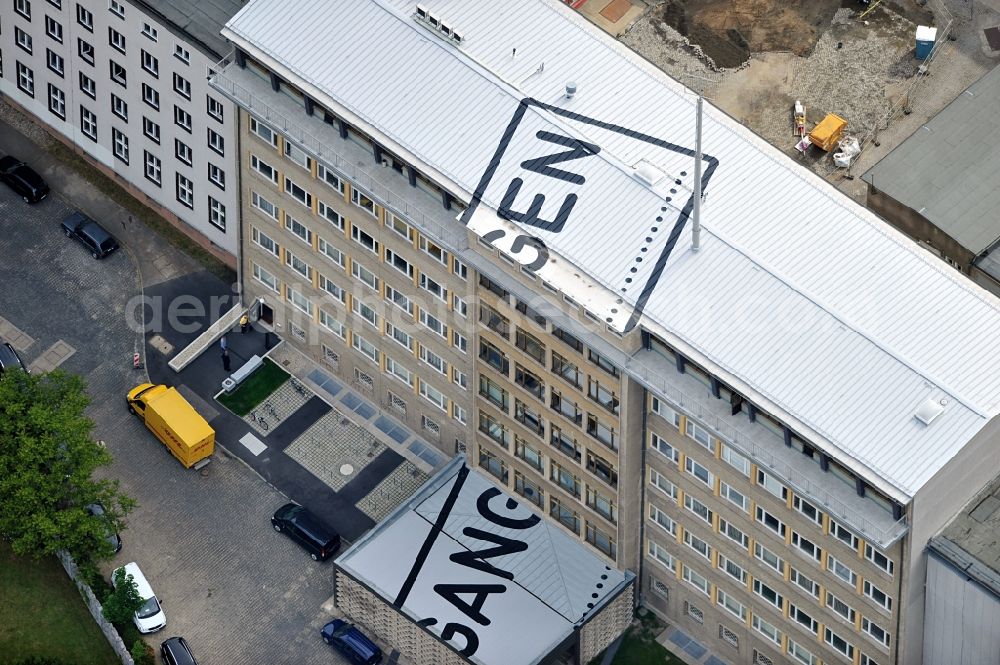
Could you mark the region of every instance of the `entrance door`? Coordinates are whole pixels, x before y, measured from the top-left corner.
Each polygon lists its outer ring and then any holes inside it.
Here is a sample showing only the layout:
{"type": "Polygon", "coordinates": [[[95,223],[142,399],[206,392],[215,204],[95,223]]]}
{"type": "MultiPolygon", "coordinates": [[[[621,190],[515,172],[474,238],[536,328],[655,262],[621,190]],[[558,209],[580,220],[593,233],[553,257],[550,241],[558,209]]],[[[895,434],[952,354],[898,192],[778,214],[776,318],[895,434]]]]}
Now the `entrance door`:
{"type": "Polygon", "coordinates": [[[269,305],[261,303],[259,307],[259,311],[258,320],[262,321],[269,325],[273,325],[273,309],[269,305]]]}

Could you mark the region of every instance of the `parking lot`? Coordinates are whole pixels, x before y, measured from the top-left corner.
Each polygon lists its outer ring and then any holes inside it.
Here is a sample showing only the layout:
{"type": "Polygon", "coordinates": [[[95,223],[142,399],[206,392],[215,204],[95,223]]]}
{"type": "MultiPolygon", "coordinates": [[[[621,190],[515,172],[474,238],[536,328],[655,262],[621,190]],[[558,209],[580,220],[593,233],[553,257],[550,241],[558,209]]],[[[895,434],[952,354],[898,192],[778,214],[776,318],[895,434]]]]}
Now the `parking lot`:
{"type": "MultiPolygon", "coordinates": [[[[164,604],[168,627],[148,640],[155,646],[172,635],[184,635],[201,663],[334,663],[343,661],[319,638],[319,629],[332,615],[323,608],[333,593],[332,565],[312,562],[302,550],[270,528],[269,517],[286,499],[239,460],[219,452],[204,473],[184,469],[125,407],[124,396],[131,387],[146,380],[144,370],[132,369],[132,352],[142,344],[142,335],[127,326],[126,303],[142,289],[141,274],[162,288],[196,282],[204,289],[227,293],[228,287],[165,244],[158,246],[154,237],[132,242],[102,261],[95,261],[84,247],[63,236],[58,224],[73,209],[55,193],[38,205],[27,206],[6,187],[0,189],[0,334],[11,337],[26,363],[41,371],[57,366],[85,377],[92,400],[88,413],[95,422],[95,438],[104,441],[116,460],[107,473],[121,480],[122,489],[139,501],[123,534],[124,548],[106,569],[135,560],[164,604]]],[[[112,234],[120,230],[120,218],[101,220],[112,234]]],[[[42,156],[38,170],[58,189],[42,156]]],[[[18,138],[4,130],[2,143],[18,138]]],[[[101,208],[100,201],[89,201],[88,209],[101,208]]]]}

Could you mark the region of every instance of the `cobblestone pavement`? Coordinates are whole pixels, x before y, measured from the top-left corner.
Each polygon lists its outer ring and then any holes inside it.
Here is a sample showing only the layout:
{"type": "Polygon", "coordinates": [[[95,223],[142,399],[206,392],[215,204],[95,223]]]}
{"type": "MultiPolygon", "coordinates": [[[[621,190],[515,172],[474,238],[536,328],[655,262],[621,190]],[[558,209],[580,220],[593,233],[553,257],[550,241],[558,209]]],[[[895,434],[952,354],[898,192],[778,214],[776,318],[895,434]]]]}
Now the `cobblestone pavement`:
{"type": "Polygon", "coordinates": [[[312,392],[305,388],[305,393],[300,393],[294,389],[291,381],[286,381],[251,412],[241,418],[261,436],[266,436],[274,430],[312,397],[312,392]],[[266,430],[251,415],[263,416],[267,425],[266,430]],[[275,410],[273,415],[268,408],[269,404],[275,410]]]}
{"type": "Polygon", "coordinates": [[[395,470],[378,484],[364,497],[357,502],[356,506],[377,522],[383,519],[406,499],[412,496],[423,483],[430,477],[408,460],[404,460],[395,470]]]}
{"type": "Polygon", "coordinates": [[[285,451],[289,456],[333,489],[340,490],[360,471],[376,458],[386,448],[368,432],[355,425],[335,408],[316,422],[290,445],[285,451]]]}
{"type": "MultiPolygon", "coordinates": [[[[53,181],[54,195],[34,206],[26,206],[5,187],[0,187],[0,278],[0,316],[32,339],[22,357],[30,364],[60,341],[76,350],[60,367],[86,377],[92,404],[87,411],[95,423],[94,437],[105,441],[116,461],[105,473],[120,480],[123,491],[137,499],[140,506],[129,516],[123,549],[106,569],[136,560],[164,604],[169,627],[148,638],[153,646],[172,635],[184,635],[202,661],[231,664],[332,663],[344,662],[317,637],[318,629],[330,616],[324,605],[334,590],[332,565],[313,563],[300,547],[270,529],[269,517],[286,499],[238,460],[219,451],[204,475],[183,468],[124,406],[124,393],[147,377],[132,368],[131,355],[143,337],[126,326],[126,301],[141,289],[136,266],[151,258],[133,256],[128,245],[103,261],[94,261],[82,246],[60,235],[59,222],[72,208],[58,196],[60,183],[53,181]]],[[[16,141],[8,129],[0,128],[0,150],[28,154],[26,146],[10,148],[16,141]]],[[[185,266],[184,257],[178,255],[171,265],[185,266]]],[[[35,152],[32,163],[42,160],[42,153],[35,152]]]]}

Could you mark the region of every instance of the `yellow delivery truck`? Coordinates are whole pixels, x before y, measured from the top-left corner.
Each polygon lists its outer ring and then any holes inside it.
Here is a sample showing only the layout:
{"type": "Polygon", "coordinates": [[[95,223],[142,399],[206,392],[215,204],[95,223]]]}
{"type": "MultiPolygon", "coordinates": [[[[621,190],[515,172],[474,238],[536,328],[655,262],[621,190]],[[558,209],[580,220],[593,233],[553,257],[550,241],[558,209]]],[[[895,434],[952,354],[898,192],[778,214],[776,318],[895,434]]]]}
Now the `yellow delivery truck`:
{"type": "Polygon", "coordinates": [[[200,468],[207,464],[214,450],[215,431],[208,423],[184,398],[174,387],[145,383],[131,390],[126,397],[129,410],[143,419],[146,425],[179,461],[187,468],[200,468]]]}

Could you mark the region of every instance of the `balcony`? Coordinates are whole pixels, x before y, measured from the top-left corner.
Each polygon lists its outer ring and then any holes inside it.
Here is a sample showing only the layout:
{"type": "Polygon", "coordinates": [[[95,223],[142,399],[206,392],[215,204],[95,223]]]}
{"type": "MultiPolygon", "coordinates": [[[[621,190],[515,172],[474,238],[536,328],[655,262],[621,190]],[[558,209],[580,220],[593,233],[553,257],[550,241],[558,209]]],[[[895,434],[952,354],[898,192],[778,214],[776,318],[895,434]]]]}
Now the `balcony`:
{"type": "Polygon", "coordinates": [[[581,449],[573,439],[567,436],[559,430],[553,429],[550,439],[550,444],[560,452],[577,462],[581,462],[582,456],[581,449]]]}
{"type": "Polygon", "coordinates": [[[540,436],[544,434],[544,422],[539,415],[527,408],[519,401],[515,404],[515,419],[531,431],[540,436]]]}
{"type": "Polygon", "coordinates": [[[536,397],[540,399],[544,400],[544,384],[540,378],[516,364],[515,369],[515,383],[517,384],[536,397]]]}

